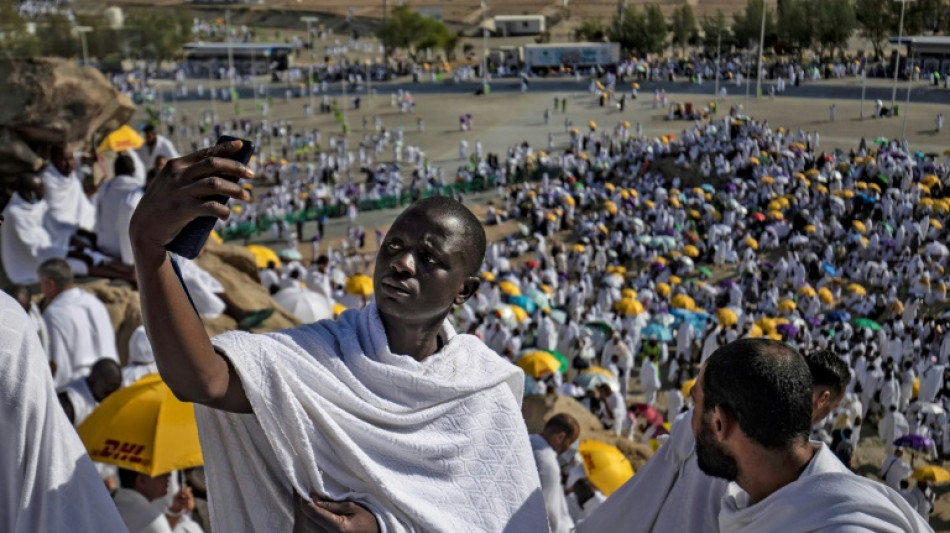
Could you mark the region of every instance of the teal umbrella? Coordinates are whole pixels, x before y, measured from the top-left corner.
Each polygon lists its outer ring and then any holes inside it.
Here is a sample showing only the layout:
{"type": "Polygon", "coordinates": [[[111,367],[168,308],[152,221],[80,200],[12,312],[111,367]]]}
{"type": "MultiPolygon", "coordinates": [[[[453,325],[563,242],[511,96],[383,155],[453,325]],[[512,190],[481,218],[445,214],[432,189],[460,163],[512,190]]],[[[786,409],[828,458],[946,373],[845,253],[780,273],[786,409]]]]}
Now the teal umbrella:
{"type": "Polygon", "coordinates": [[[868,318],[857,318],[853,319],[852,323],[856,326],[869,329],[873,331],[879,331],[882,329],[881,325],[874,321],[868,318]]]}
{"type": "Polygon", "coordinates": [[[566,357],[560,351],[556,350],[544,350],[549,353],[561,362],[561,366],[559,370],[561,374],[565,373],[570,366],[566,357]]]}
{"type": "Polygon", "coordinates": [[[698,268],[698,271],[702,274],[706,275],[708,277],[712,277],[712,272],[708,267],[702,266],[698,268]]]}
{"type": "Polygon", "coordinates": [[[892,225],[886,222],[882,222],[883,227],[885,227],[893,236],[894,231],[895,231],[892,225]]]}

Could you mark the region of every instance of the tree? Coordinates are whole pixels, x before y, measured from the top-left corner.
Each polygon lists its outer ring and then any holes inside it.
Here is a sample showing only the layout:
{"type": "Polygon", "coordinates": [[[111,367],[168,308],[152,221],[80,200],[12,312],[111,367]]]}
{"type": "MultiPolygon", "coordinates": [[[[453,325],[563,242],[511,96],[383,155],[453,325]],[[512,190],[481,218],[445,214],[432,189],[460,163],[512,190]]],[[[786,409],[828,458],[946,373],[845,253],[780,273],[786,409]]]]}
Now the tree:
{"type": "Polygon", "coordinates": [[[733,39],[727,20],[722,10],[718,10],[715,17],[705,16],[700,23],[701,28],[704,35],[703,40],[703,45],[707,54],[716,54],[717,47],[721,46],[721,50],[727,51],[732,47],[733,39]]]}
{"type": "Polygon", "coordinates": [[[405,49],[410,55],[414,55],[417,50],[429,48],[443,49],[447,56],[452,55],[460,40],[459,36],[451,31],[442,23],[433,19],[425,17],[413,10],[407,5],[403,4],[394,8],[390,13],[386,21],[377,31],[377,35],[389,54],[396,49],[405,49]]]}
{"type": "Polygon", "coordinates": [[[659,7],[655,4],[650,4],[642,12],[635,8],[625,10],[622,17],[618,15],[613,20],[608,33],[610,40],[621,44],[622,49],[640,54],[657,53],[662,51],[665,45],[667,33],[666,22],[659,7]]]}
{"type": "Polygon", "coordinates": [[[12,0],[0,0],[0,57],[8,56],[29,57],[37,55],[39,51],[39,40],[28,32],[26,22],[20,15],[17,7],[19,2],[12,0]]]}
{"type": "Polygon", "coordinates": [[[43,35],[41,42],[41,53],[46,56],[69,58],[80,58],[82,53],[79,35],[72,32],[73,25],[64,15],[55,14],[49,16],[39,28],[43,35]]]}
{"type": "Polygon", "coordinates": [[[778,27],[778,35],[779,41],[788,47],[799,52],[811,47],[815,38],[814,17],[808,0],[785,0],[779,5],[778,16],[780,23],[778,27]]]}
{"type": "Polygon", "coordinates": [[[697,23],[691,7],[688,3],[674,10],[671,17],[670,30],[672,44],[684,47],[697,41],[697,23]]]}
{"type": "Polygon", "coordinates": [[[875,57],[882,57],[885,42],[893,30],[897,30],[898,22],[897,15],[892,7],[893,0],[855,0],[854,11],[861,35],[871,43],[875,57]]]}
{"type": "Polygon", "coordinates": [[[776,27],[773,14],[764,6],[764,0],[748,0],[744,11],[734,14],[733,20],[732,31],[735,37],[736,45],[740,47],[758,47],[761,29],[763,9],[766,9],[765,28],[765,47],[772,47],[775,42],[776,27]]]}
{"type": "Polygon", "coordinates": [[[645,30],[645,36],[644,51],[651,53],[659,53],[664,50],[666,43],[668,32],[666,20],[658,4],[647,4],[644,15],[645,30]]]}
{"type": "Polygon", "coordinates": [[[825,51],[829,51],[833,57],[836,48],[845,48],[857,25],[855,14],[850,0],[821,0],[820,8],[811,11],[816,16],[815,33],[815,41],[818,46],[818,54],[820,58],[825,51]]]}
{"type": "MultiPolygon", "coordinates": [[[[136,12],[131,13],[126,17],[121,35],[125,45],[135,57],[156,61],[170,60],[180,55],[183,45],[190,41],[191,33],[191,18],[185,13],[171,13],[151,11],[146,13],[136,12]]],[[[120,41],[119,46],[124,46],[120,41]]]]}
{"type": "Polygon", "coordinates": [[[602,42],[607,38],[609,29],[600,19],[587,19],[582,22],[574,31],[573,37],[575,41],[602,42]]]}

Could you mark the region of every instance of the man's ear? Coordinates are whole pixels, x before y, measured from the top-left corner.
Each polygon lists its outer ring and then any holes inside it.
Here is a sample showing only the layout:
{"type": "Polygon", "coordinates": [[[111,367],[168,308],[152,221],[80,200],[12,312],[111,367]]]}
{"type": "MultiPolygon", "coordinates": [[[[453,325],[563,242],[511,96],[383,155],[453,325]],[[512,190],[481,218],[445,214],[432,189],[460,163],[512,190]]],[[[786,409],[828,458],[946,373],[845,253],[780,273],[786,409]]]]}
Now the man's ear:
{"type": "Polygon", "coordinates": [[[470,276],[463,281],[453,302],[457,305],[463,304],[476,293],[480,285],[480,278],[474,276],[470,276]]]}
{"type": "Polygon", "coordinates": [[[726,441],[738,428],[738,421],[731,413],[719,406],[712,410],[710,425],[713,434],[718,441],[726,441]]]}

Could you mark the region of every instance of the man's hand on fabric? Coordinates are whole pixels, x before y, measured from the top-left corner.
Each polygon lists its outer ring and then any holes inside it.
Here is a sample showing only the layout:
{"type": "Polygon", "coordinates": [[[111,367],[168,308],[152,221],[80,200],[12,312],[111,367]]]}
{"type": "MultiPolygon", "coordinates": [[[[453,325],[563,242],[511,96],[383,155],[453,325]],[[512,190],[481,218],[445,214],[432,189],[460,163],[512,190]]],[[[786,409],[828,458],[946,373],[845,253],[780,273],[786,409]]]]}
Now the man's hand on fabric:
{"type": "Polygon", "coordinates": [[[308,502],[299,495],[295,494],[295,515],[294,533],[376,533],[380,531],[375,516],[366,508],[354,502],[336,502],[318,499],[314,494],[314,502],[308,502]]]}

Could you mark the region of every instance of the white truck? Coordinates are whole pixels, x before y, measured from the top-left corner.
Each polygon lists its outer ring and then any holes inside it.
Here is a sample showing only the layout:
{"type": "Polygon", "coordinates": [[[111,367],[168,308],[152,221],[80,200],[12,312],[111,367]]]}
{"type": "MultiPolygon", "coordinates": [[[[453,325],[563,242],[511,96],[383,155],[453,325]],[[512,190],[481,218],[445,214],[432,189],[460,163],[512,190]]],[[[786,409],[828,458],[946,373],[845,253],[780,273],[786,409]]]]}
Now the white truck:
{"type": "Polygon", "coordinates": [[[526,45],[522,47],[521,52],[524,69],[536,72],[564,67],[577,68],[587,68],[595,66],[610,67],[617,65],[620,61],[620,43],[589,43],[559,43],[526,45]]]}

